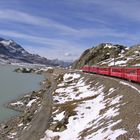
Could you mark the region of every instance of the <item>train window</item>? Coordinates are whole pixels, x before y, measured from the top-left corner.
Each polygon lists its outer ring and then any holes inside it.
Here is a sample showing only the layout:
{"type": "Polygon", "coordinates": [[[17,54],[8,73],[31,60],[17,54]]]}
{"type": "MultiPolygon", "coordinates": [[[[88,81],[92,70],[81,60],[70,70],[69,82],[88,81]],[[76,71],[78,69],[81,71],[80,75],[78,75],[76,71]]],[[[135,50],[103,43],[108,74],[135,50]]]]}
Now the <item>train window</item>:
{"type": "Polygon", "coordinates": [[[101,70],[106,71],[108,71],[108,68],[101,68],[101,70]]]}
{"type": "Polygon", "coordinates": [[[112,72],[122,72],[122,70],[120,69],[112,69],[112,72]]]}
{"type": "Polygon", "coordinates": [[[131,74],[137,74],[136,70],[127,70],[126,73],[131,74]]]}

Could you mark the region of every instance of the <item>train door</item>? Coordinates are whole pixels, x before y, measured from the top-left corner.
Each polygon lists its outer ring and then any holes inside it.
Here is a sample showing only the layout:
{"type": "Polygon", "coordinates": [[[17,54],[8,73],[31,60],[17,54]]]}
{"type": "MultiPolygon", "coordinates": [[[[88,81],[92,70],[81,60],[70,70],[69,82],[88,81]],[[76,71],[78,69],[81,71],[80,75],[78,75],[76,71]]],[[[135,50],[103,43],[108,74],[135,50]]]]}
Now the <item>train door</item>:
{"type": "Polygon", "coordinates": [[[138,68],[137,71],[137,77],[139,84],[140,82],[140,68],[138,68]]]}

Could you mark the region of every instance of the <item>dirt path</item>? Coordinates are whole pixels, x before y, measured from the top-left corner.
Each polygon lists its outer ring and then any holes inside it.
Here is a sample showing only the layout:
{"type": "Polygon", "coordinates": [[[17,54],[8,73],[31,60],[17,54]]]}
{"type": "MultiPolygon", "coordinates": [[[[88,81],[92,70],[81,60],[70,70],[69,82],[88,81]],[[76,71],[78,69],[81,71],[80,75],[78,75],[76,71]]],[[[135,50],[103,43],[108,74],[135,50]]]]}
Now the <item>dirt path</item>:
{"type": "Polygon", "coordinates": [[[61,74],[65,72],[67,70],[56,69],[52,72],[54,73],[50,72],[45,73],[45,77],[48,79],[49,83],[47,81],[47,84],[50,84],[49,87],[44,95],[43,100],[42,108],[41,109],[39,113],[37,113],[31,122],[31,124],[28,129],[26,129],[22,132],[21,136],[18,137],[19,140],[39,140],[43,135],[45,131],[49,126],[49,124],[52,112],[52,104],[53,106],[52,99],[52,93],[55,89],[57,85],[56,78],[61,74]]]}
{"type": "Polygon", "coordinates": [[[31,127],[22,132],[21,136],[17,139],[21,140],[39,140],[39,139],[42,135],[44,131],[48,128],[51,114],[52,102],[51,98],[52,100],[51,91],[53,89],[49,89],[44,96],[43,103],[42,107],[39,113],[37,113],[37,114],[33,119],[31,123],[31,127]]]}

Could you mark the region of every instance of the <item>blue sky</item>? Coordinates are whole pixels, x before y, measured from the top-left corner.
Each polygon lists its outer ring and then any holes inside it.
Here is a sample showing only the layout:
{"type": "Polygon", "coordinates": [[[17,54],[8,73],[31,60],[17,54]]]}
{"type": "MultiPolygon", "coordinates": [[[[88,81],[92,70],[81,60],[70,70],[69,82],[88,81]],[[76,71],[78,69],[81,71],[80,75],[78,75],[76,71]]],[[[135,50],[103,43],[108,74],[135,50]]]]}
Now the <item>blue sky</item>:
{"type": "Polygon", "coordinates": [[[73,60],[79,57],[82,52],[86,49],[104,42],[105,43],[123,44],[129,46],[135,44],[140,43],[140,0],[76,0],[0,0],[0,37],[8,39],[12,39],[20,44],[27,50],[32,53],[37,53],[50,59],[54,59],[57,58],[63,60],[73,60]]]}

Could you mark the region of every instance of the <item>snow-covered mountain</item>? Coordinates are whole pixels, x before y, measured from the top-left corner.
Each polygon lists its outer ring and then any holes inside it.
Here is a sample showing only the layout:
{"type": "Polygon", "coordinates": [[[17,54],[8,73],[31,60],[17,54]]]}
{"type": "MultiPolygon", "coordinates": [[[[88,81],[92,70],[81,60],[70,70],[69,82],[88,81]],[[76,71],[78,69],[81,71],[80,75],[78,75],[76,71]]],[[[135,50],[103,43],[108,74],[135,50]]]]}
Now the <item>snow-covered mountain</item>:
{"type": "Polygon", "coordinates": [[[42,57],[36,54],[32,54],[28,52],[22,47],[18,44],[12,40],[6,40],[2,38],[0,38],[0,61],[6,63],[24,63],[37,64],[41,64],[49,66],[67,66],[68,64],[69,63],[65,62],[57,60],[58,61],[54,60],[50,60],[44,57],[42,57]]]}
{"type": "Polygon", "coordinates": [[[80,58],[73,63],[73,67],[75,68],[79,68],[85,65],[90,65],[90,66],[94,65],[99,66],[140,66],[140,46],[139,44],[129,47],[121,45],[115,45],[108,43],[102,43],[95,47],[93,47],[84,51],[80,58]]]}

